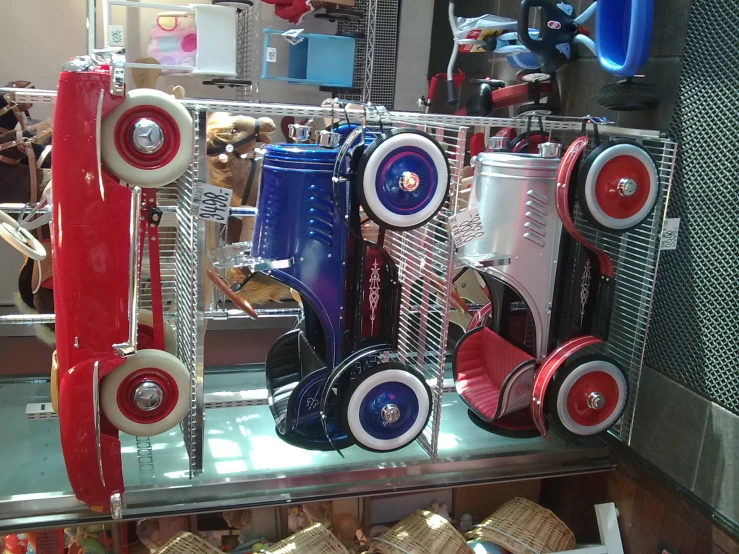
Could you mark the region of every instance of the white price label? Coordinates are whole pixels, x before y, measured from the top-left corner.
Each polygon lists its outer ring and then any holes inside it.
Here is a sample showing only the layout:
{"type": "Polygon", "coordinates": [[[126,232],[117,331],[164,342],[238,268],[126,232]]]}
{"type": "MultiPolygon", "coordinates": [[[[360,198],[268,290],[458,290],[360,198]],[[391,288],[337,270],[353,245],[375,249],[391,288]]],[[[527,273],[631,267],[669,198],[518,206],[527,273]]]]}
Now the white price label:
{"type": "Polygon", "coordinates": [[[268,47],[267,50],[266,54],[266,58],[267,62],[271,63],[275,63],[277,60],[277,49],[274,47],[268,47]]]}
{"type": "Polygon", "coordinates": [[[124,33],[122,25],[109,25],[108,30],[109,35],[108,38],[109,45],[112,47],[119,47],[124,46],[124,33]]]}
{"type": "Polygon", "coordinates": [[[223,188],[204,183],[197,183],[194,189],[193,203],[198,207],[198,217],[219,223],[225,223],[229,215],[232,193],[232,189],[223,188]]]}
{"type": "Polygon", "coordinates": [[[675,250],[677,247],[678,238],[680,223],[680,218],[666,218],[661,233],[660,250],[675,250]]]}
{"type": "Polygon", "coordinates": [[[473,208],[450,217],[450,221],[453,239],[456,248],[460,248],[469,243],[484,237],[485,233],[480,218],[479,209],[473,208]]]}

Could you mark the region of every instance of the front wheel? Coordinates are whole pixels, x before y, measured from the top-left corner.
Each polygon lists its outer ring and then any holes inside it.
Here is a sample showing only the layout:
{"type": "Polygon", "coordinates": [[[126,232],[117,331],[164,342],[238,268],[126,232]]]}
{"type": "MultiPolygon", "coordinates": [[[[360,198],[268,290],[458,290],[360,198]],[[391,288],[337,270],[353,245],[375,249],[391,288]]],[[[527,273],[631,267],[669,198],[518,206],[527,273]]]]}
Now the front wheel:
{"type": "Polygon", "coordinates": [[[407,368],[400,363],[390,362],[377,365],[354,380],[344,398],[341,411],[342,425],[353,440],[364,449],[379,452],[387,452],[399,449],[414,441],[422,432],[428,421],[431,410],[431,390],[420,374],[407,368]]]}
{"type": "Polygon", "coordinates": [[[190,407],[191,374],[181,361],[171,354],[158,350],[140,350],[102,379],[100,390],[100,403],[103,413],[116,428],[125,433],[136,436],[149,436],[164,433],[178,424],[185,417],[190,407]]]}
{"type": "Polygon", "coordinates": [[[608,429],[620,418],[624,410],[627,397],[627,382],[623,373],[612,359],[596,355],[579,356],[565,362],[547,389],[545,397],[545,405],[552,418],[573,434],[581,436],[595,435],[608,429]]]}
{"type": "Polygon", "coordinates": [[[136,89],[128,92],[124,101],[102,120],[101,141],[102,160],[111,172],[125,182],[147,188],[152,188],[164,186],[176,180],[186,171],[192,160],[193,152],[193,125],[191,116],[181,103],[166,93],[152,89],[136,89]]]}
{"type": "Polygon", "coordinates": [[[410,230],[421,226],[434,217],[441,208],[447,196],[450,181],[449,166],[445,152],[436,140],[427,133],[413,129],[396,129],[377,138],[362,154],[357,171],[357,183],[360,202],[371,219],[382,227],[398,231],[410,230]]]}

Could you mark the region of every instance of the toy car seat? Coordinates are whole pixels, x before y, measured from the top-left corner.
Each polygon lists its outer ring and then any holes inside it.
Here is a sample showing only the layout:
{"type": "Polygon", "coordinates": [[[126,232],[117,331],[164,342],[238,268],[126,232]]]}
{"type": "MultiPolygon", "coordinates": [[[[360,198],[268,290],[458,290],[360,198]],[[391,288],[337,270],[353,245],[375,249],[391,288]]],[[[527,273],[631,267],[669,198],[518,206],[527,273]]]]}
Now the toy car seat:
{"type": "Polygon", "coordinates": [[[478,327],[464,335],[459,342],[453,358],[453,367],[457,393],[476,415],[485,421],[491,422],[517,410],[528,407],[535,366],[533,357],[487,327],[478,327]]]}

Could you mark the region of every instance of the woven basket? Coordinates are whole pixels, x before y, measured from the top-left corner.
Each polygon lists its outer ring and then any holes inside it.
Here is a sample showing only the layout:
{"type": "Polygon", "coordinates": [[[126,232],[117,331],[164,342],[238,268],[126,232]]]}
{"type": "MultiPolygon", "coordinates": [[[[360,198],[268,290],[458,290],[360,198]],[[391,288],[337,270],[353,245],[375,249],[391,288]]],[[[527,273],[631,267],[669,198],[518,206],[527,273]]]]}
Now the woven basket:
{"type": "Polygon", "coordinates": [[[265,549],[264,554],[348,554],[347,550],[341,543],[338,538],[322,525],[320,523],[316,523],[265,549]]]}
{"type": "Polygon", "coordinates": [[[466,535],[468,540],[477,539],[482,539],[504,547],[513,554],[544,554],[574,549],[576,545],[574,534],[553,512],[535,503],[523,498],[515,498],[505,504],[466,535]]]}
{"type": "Polygon", "coordinates": [[[198,536],[188,532],[182,532],[171,538],[161,549],[156,551],[156,554],[222,554],[222,552],[208,543],[198,536]]]}
{"type": "Polygon", "coordinates": [[[379,537],[373,538],[366,554],[470,554],[471,550],[467,545],[464,537],[444,518],[432,512],[424,510],[420,510],[402,520],[388,531],[379,537]]]}

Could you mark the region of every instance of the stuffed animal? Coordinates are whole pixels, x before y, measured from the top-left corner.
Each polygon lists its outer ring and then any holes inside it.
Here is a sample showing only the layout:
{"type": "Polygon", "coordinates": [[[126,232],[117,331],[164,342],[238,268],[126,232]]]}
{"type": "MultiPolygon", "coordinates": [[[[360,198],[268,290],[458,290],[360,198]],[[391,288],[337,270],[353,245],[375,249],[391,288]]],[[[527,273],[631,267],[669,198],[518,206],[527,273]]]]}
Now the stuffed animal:
{"type": "Polygon", "coordinates": [[[4,549],[3,554],[36,554],[36,537],[35,533],[21,533],[13,535],[7,535],[2,539],[4,549]]]}
{"type": "MultiPolygon", "coordinates": [[[[255,206],[261,174],[261,167],[255,155],[255,149],[259,143],[266,144],[271,142],[271,135],[276,129],[274,121],[265,117],[257,119],[246,116],[232,116],[226,113],[216,112],[209,117],[206,129],[208,162],[212,184],[233,190],[232,206],[255,206]]],[[[247,282],[239,292],[253,305],[261,305],[267,302],[278,302],[292,299],[289,288],[261,274],[249,275],[237,268],[230,271],[226,277],[237,283],[247,282]]],[[[254,222],[253,218],[229,218],[227,241],[231,243],[251,240],[254,222]]],[[[209,237],[209,242],[215,242],[215,237],[209,237]]]]}
{"type": "Polygon", "coordinates": [[[241,544],[245,543],[251,539],[253,524],[252,526],[253,516],[251,510],[229,510],[222,513],[224,519],[229,527],[240,531],[238,538],[238,543],[241,544]]]}
{"type": "Polygon", "coordinates": [[[434,500],[430,506],[430,510],[438,515],[439,515],[448,521],[452,520],[451,519],[448,506],[445,502],[439,502],[438,500],[434,500]]]}

